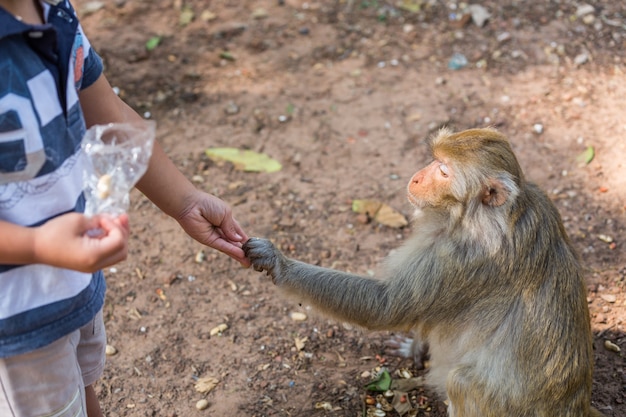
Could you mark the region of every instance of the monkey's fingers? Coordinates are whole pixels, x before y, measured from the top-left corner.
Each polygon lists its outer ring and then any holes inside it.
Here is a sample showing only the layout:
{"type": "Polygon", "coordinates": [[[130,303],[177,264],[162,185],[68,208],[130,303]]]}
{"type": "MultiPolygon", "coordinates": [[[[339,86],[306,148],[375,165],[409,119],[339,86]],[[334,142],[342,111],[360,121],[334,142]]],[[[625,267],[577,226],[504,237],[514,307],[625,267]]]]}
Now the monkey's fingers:
{"type": "Polygon", "coordinates": [[[393,335],[391,338],[384,342],[386,354],[387,353],[394,356],[406,358],[410,358],[412,355],[412,347],[413,339],[408,337],[397,335],[393,335]]]}
{"type": "Polygon", "coordinates": [[[251,245],[253,245],[255,240],[259,240],[257,239],[259,238],[251,237],[242,245],[242,249],[243,249],[247,257],[249,252],[251,248],[251,245]]]}

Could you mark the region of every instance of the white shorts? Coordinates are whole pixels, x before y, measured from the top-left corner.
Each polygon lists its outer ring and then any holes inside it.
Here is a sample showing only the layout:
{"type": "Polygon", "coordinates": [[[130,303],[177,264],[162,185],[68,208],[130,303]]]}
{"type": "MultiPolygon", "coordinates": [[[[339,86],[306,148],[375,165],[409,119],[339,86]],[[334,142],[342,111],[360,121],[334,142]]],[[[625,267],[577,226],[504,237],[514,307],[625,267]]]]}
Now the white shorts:
{"type": "Polygon", "coordinates": [[[104,369],[106,341],[102,312],[101,310],[92,321],[83,327],[44,347],[28,353],[7,358],[0,358],[0,417],[87,417],[84,387],[91,385],[100,377],[104,369]]]}

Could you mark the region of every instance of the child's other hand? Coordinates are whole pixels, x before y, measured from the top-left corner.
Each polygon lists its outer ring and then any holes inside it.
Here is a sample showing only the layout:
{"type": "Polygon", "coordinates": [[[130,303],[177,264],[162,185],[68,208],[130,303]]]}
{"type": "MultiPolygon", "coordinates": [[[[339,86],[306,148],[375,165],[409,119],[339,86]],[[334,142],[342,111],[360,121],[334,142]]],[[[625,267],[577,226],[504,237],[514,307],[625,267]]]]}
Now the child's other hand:
{"type": "Polygon", "coordinates": [[[238,223],[233,217],[231,207],[226,203],[217,197],[197,190],[188,201],[186,208],[177,218],[183,229],[192,237],[201,243],[218,250],[226,254],[239,262],[245,267],[250,267],[250,262],[245,256],[241,246],[249,239],[238,223]]]}
{"type": "Polygon", "coordinates": [[[54,266],[85,272],[94,272],[105,267],[118,263],[127,257],[128,247],[128,240],[130,231],[128,218],[126,214],[115,217],[104,215],[97,215],[90,218],[78,213],[68,213],[53,219],[40,226],[36,229],[34,247],[34,255],[37,262],[54,266]]]}

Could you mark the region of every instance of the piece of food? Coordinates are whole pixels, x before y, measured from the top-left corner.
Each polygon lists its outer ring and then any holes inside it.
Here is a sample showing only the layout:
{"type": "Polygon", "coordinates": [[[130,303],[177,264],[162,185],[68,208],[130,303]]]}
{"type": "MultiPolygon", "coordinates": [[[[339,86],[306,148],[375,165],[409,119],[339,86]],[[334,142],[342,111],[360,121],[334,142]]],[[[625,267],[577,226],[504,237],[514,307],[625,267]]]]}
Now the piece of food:
{"type": "Polygon", "coordinates": [[[112,177],[108,174],[103,174],[99,179],[96,187],[97,191],[98,198],[102,199],[106,199],[110,195],[111,189],[112,177]]]}

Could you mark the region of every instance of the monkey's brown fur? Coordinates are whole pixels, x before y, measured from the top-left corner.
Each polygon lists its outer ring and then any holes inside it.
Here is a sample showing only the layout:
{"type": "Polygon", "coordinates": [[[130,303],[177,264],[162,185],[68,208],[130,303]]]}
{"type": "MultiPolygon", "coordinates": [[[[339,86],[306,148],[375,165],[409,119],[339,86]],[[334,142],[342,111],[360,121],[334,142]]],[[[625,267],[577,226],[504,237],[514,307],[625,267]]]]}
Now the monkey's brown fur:
{"type": "Polygon", "coordinates": [[[590,404],[593,361],[591,330],[582,268],[567,236],[556,208],[539,188],[526,180],[507,139],[494,129],[474,129],[454,134],[444,129],[429,142],[434,161],[413,176],[408,186],[408,196],[416,211],[413,237],[388,258],[383,276],[373,279],[306,264],[286,257],[266,239],[252,239],[243,246],[255,269],[267,271],[279,287],[335,317],[370,329],[411,330],[415,333],[414,354],[420,356],[423,345],[430,345],[430,368],[426,381],[448,398],[450,417],[578,417],[601,416],[590,404]]]}

